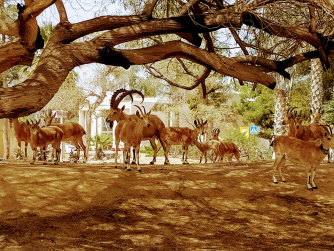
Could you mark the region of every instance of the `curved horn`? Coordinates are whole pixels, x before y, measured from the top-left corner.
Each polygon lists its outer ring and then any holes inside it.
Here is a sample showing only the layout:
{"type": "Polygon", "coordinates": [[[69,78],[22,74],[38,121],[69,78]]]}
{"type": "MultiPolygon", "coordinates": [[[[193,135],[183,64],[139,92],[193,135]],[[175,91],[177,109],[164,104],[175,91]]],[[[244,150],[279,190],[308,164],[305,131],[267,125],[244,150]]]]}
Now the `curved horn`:
{"type": "Polygon", "coordinates": [[[332,129],[330,125],[328,125],[330,124],[326,125],[329,129],[332,136],[332,129]]]}
{"type": "Polygon", "coordinates": [[[143,112],[139,106],[137,105],[133,105],[138,108],[141,113],[142,115],[143,113],[143,112]]]}
{"type": "Polygon", "coordinates": [[[331,134],[332,134],[332,130],[329,126],[330,129],[328,130],[327,124],[326,126],[321,124],[318,125],[326,129],[326,131],[330,133],[331,134]]]}
{"type": "Polygon", "coordinates": [[[123,92],[127,92],[127,90],[122,88],[123,89],[120,89],[114,92],[114,93],[111,98],[110,103],[110,107],[112,108],[116,108],[118,107],[114,107],[114,104],[116,100],[116,98],[119,94],[123,92]]]}
{"type": "Polygon", "coordinates": [[[297,107],[293,107],[292,109],[291,107],[290,113],[292,113],[294,109],[299,108],[297,107]]]}
{"type": "Polygon", "coordinates": [[[146,110],[144,106],[142,106],[143,109],[145,114],[146,114],[146,110]]]}
{"type": "Polygon", "coordinates": [[[119,104],[124,98],[125,97],[128,95],[130,95],[132,101],[133,103],[133,98],[131,94],[133,93],[137,93],[138,94],[142,97],[142,101],[141,104],[144,100],[144,96],[143,93],[139,92],[141,91],[133,90],[129,90],[131,91],[127,91],[120,95],[114,103],[114,104],[113,108],[117,108],[119,104]]]}

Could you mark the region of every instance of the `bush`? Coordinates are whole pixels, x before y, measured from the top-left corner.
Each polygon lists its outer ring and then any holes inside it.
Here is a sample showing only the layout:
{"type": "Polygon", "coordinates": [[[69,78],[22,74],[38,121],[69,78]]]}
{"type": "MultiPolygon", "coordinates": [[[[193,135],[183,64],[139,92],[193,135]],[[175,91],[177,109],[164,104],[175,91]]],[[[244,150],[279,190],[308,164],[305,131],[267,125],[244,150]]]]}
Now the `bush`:
{"type": "Polygon", "coordinates": [[[227,134],[228,134],[227,138],[223,141],[230,141],[235,143],[238,147],[243,149],[248,155],[249,156],[249,160],[253,161],[256,160],[268,160],[272,158],[272,152],[270,148],[268,149],[258,143],[256,135],[252,134],[249,135],[249,138],[245,137],[239,130],[235,129],[230,129],[227,134]]]}

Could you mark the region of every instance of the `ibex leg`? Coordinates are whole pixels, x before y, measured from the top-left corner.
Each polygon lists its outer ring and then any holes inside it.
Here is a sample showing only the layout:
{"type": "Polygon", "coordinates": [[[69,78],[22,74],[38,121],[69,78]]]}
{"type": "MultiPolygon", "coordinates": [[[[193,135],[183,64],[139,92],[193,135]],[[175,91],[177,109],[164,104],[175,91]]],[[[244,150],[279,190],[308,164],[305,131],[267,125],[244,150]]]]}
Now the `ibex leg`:
{"type": "Polygon", "coordinates": [[[281,171],[281,167],[284,162],[285,158],[284,160],[284,155],[278,154],[276,154],[275,163],[274,161],[273,170],[273,182],[277,184],[278,183],[276,177],[275,178],[277,168],[279,169],[279,173],[281,177],[283,182],[285,182],[285,178],[282,175],[281,171]]]}
{"type": "MultiPolygon", "coordinates": [[[[83,162],[86,162],[87,160],[86,146],[85,146],[83,142],[82,137],[78,139],[78,142],[83,151],[84,155],[84,158],[83,162]]],[[[78,151],[78,159],[80,158],[79,153],[78,151]]]]}
{"type": "Polygon", "coordinates": [[[155,142],[155,137],[152,137],[150,140],[151,145],[154,151],[154,154],[153,159],[150,163],[151,165],[155,165],[154,164],[156,161],[157,153],[158,151],[157,146],[155,142]]]}
{"type": "Polygon", "coordinates": [[[165,144],[165,153],[164,151],[165,159],[164,165],[165,163],[165,165],[170,164],[169,160],[168,159],[168,153],[170,149],[171,145],[167,144],[165,144]]]}

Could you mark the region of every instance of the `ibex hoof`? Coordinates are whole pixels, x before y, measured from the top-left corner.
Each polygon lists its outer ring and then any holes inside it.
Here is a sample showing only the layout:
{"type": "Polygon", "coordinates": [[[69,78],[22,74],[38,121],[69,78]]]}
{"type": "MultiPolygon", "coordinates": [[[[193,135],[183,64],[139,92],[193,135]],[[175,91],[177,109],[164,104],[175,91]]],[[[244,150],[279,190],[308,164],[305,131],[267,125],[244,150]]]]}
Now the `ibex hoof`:
{"type": "Polygon", "coordinates": [[[273,182],[276,184],[278,184],[278,182],[276,181],[273,182]]]}
{"type": "Polygon", "coordinates": [[[131,169],[126,169],[129,171],[131,171],[131,169]]]}
{"type": "Polygon", "coordinates": [[[55,162],[54,165],[58,165],[58,162],[55,162]]]}
{"type": "Polygon", "coordinates": [[[138,172],[142,172],[142,170],[138,170],[138,172]]]}
{"type": "Polygon", "coordinates": [[[286,183],[286,180],[283,180],[285,181],[281,181],[284,183],[286,183]]]}
{"type": "Polygon", "coordinates": [[[44,162],[43,165],[47,165],[48,164],[44,162]]]}
{"type": "Polygon", "coordinates": [[[131,164],[135,164],[137,163],[133,161],[132,163],[131,161],[131,164]]]}
{"type": "Polygon", "coordinates": [[[314,189],[318,189],[316,185],[315,187],[311,187],[314,189]]]}
{"type": "Polygon", "coordinates": [[[313,188],[308,188],[309,191],[313,191],[313,188]]]}
{"type": "Polygon", "coordinates": [[[164,165],[169,165],[171,163],[165,162],[164,161],[164,165]]]}
{"type": "Polygon", "coordinates": [[[117,166],[114,167],[117,168],[117,166]]]}
{"type": "Polygon", "coordinates": [[[29,163],[32,164],[34,164],[34,162],[29,163]]]}
{"type": "Polygon", "coordinates": [[[154,162],[150,162],[150,165],[154,165],[155,163],[154,162]]]}

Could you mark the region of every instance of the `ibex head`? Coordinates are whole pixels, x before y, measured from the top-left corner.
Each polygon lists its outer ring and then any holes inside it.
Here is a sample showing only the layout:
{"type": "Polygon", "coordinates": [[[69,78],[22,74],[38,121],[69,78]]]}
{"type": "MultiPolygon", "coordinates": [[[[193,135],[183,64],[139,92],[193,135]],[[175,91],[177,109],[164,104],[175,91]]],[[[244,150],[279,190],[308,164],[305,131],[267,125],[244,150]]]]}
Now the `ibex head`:
{"type": "Polygon", "coordinates": [[[26,122],[30,129],[31,134],[38,135],[39,135],[39,131],[40,127],[39,125],[40,121],[40,118],[37,122],[35,119],[35,122],[27,120],[26,121],[26,122]]]}
{"type": "Polygon", "coordinates": [[[220,129],[216,128],[214,128],[212,132],[212,139],[214,140],[218,140],[219,135],[220,131],[220,129]]]}
{"type": "Polygon", "coordinates": [[[324,110],[321,108],[320,108],[314,113],[313,113],[311,108],[310,112],[311,114],[311,118],[313,118],[313,122],[316,123],[321,123],[322,121],[322,115],[324,114],[324,110]]]}
{"type": "Polygon", "coordinates": [[[142,103],[144,100],[144,96],[140,91],[134,90],[130,90],[130,91],[123,89],[118,89],[113,95],[110,102],[110,110],[108,115],[106,119],[107,122],[110,123],[110,128],[114,127],[113,126],[113,121],[119,121],[125,118],[123,112],[125,108],[125,106],[121,107],[123,108],[118,108],[118,106],[123,99],[124,99],[128,94],[133,102],[133,99],[132,94],[135,93],[139,94],[142,98],[142,103]],[[120,94],[121,94],[119,97],[117,96],[120,94]]]}
{"type": "Polygon", "coordinates": [[[136,114],[139,119],[139,123],[142,123],[144,127],[150,127],[149,114],[150,116],[151,112],[150,110],[147,114],[145,108],[146,107],[143,107],[144,111],[143,113],[142,109],[139,106],[135,105],[133,106],[137,107],[140,112],[137,112],[136,114]]]}
{"type": "Polygon", "coordinates": [[[294,109],[298,108],[296,107],[292,107],[294,108],[288,108],[287,112],[284,119],[283,118],[282,124],[285,125],[289,125],[290,121],[291,121],[297,116],[297,112],[295,111],[294,113],[294,109]]]}
{"type": "Polygon", "coordinates": [[[207,119],[204,123],[202,119],[201,118],[201,122],[199,119],[196,119],[194,122],[196,129],[194,129],[199,131],[199,134],[205,135],[204,134],[205,125],[207,124],[207,119]]]}

